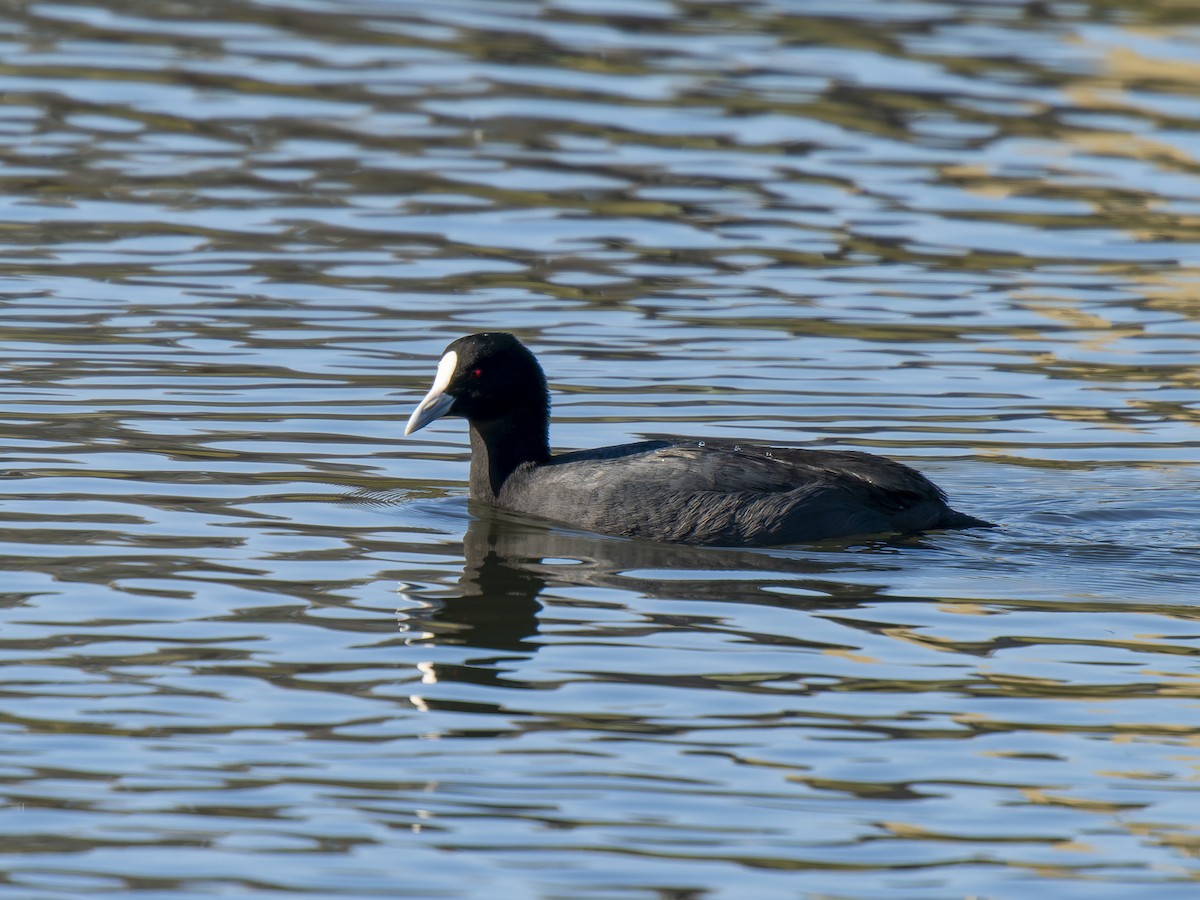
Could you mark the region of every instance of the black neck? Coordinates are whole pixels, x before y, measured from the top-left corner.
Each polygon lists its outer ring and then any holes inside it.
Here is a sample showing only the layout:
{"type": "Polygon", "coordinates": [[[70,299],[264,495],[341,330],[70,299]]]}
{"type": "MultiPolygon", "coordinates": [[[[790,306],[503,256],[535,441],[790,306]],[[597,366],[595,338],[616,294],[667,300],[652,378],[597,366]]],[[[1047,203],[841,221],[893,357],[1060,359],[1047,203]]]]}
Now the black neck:
{"type": "Polygon", "coordinates": [[[520,466],[526,463],[541,464],[550,460],[548,437],[548,409],[531,409],[512,413],[500,419],[469,423],[471,444],[470,495],[473,500],[490,503],[495,502],[506,479],[520,466]]]}

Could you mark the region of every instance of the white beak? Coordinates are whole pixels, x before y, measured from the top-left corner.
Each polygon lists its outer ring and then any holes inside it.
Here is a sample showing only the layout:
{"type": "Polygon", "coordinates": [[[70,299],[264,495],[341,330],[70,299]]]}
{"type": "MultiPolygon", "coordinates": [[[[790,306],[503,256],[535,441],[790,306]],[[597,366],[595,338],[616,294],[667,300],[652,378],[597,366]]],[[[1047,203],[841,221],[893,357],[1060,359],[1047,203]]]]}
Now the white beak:
{"type": "Polygon", "coordinates": [[[456,398],[445,393],[457,367],[457,355],[453,350],[445,354],[439,362],[433,384],[428,392],[413,412],[408,421],[404,433],[407,436],[446,414],[456,398]]]}

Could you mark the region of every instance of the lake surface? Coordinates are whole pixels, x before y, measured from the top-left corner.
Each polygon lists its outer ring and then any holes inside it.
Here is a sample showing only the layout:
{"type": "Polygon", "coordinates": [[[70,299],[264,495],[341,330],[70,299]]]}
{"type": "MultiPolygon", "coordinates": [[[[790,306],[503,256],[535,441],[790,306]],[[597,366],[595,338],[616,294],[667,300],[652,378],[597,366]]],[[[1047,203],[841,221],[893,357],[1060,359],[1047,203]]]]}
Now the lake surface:
{"type": "Polygon", "coordinates": [[[11,4],[0,19],[0,415],[3,587],[0,591],[0,897],[630,898],[1196,898],[1200,875],[1200,13],[1183,3],[603,0],[388,2],[359,0],[99,0],[11,4]],[[484,329],[514,330],[541,356],[555,396],[554,446],[573,449],[674,434],[879,452],[918,466],[950,492],[954,506],[1002,527],[751,551],[644,545],[489,514],[465,501],[468,452],[464,423],[446,419],[405,440],[400,433],[450,339],[484,329]]]}

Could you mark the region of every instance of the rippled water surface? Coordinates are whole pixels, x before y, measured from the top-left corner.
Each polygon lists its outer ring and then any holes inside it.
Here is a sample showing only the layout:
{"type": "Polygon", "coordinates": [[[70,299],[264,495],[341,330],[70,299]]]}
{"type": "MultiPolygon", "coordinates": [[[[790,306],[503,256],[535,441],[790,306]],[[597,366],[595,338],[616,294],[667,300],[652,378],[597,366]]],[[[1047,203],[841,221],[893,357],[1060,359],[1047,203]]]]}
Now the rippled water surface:
{"type": "Polygon", "coordinates": [[[0,13],[0,423],[4,582],[0,594],[0,897],[730,898],[1197,897],[1200,873],[1200,12],[1173,2],[705,2],[701,0],[242,0],[13,2],[0,13]],[[555,395],[554,445],[565,450],[670,434],[866,449],[916,464],[995,529],[743,551],[643,545],[505,518],[466,504],[467,438],[461,421],[443,420],[405,441],[400,432],[446,343],[465,332],[513,329],[541,355],[555,395]]]}

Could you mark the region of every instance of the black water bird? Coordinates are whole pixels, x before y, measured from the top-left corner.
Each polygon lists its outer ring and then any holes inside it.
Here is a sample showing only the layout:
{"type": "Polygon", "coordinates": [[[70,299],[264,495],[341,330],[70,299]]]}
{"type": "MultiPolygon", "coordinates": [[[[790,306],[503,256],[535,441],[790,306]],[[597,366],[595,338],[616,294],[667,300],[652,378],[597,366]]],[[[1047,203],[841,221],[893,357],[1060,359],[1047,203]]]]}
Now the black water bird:
{"type": "Polygon", "coordinates": [[[553,455],[548,440],[550,401],[544,373],[533,354],[510,333],[479,333],[457,339],[447,347],[439,363],[433,385],[412,414],[405,429],[406,436],[445,415],[467,418],[471,440],[470,499],[591,531],[651,541],[720,546],[770,546],[847,536],[989,526],[986,522],[950,509],[941,490],[917,470],[886,458],[862,452],[793,449],[694,439],[654,440],[553,455]]]}

